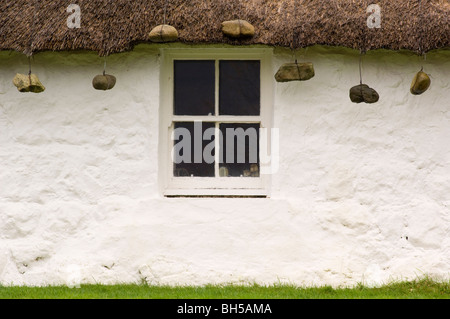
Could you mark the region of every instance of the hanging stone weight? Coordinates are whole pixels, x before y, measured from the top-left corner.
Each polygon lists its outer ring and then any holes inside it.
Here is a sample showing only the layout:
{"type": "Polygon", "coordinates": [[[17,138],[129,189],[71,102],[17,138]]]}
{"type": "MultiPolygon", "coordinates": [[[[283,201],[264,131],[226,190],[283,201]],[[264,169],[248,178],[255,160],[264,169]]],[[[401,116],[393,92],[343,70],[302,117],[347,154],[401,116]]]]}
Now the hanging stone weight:
{"type": "Polygon", "coordinates": [[[431,81],[429,77],[425,72],[421,71],[419,71],[415,76],[411,84],[410,91],[413,95],[419,95],[425,92],[429,87],[431,83],[431,81]]]}
{"type": "Polygon", "coordinates": [[[226,21],[222,22],[222,31],[224,35],[234,38],[250,38],[254,36],[255,34],[255,28],[248,21],[242,20],[234,20],[230,21],[226,21]]]}
{"type": "Polygon", "coordinates": [[[109,90],[113,88],[115,86],[116,82],[116,77],[112,75],[104,74],[103,75],[99,75],[95,76],[92,82],[93,86],[96,90],[109,90]]]}
{"type": "Polygon", "coordinates": [[[378,101],[379,100],[379,96],[377,92],[376,91],[365,84],[361,84],[356,86],[355,86],[350,89],[350,98],[352,102],[357,103],[365,102],[366,103],[374,103],[378,101]]]}
{"type": "Polygon", "coordinates": [[[276,82],[302,81],[310,80],[315,74],[313,64],[309,62],[305,63],[286,63],[281,66],[275,75],[276,82]]]}
{"type": "Polygon", "coordinates": [[[22,74],[16,74],[16,75],[13,80],[13,83],[17,88],[19,92],[28,92],[39,93],[44,92],[45,88],[42,84],[37,76],[38,75],[32,74],[28,75],[22,74]]]}
{"type": "Polygon", "coordinates": [[[158,43],[168,42],[172,42],[177,40],[178,38],[178,34],[177,30],[173,27],[169,25],[163,24],[153,28],[149,34],[149,37],[150,41],[158,43]]]}

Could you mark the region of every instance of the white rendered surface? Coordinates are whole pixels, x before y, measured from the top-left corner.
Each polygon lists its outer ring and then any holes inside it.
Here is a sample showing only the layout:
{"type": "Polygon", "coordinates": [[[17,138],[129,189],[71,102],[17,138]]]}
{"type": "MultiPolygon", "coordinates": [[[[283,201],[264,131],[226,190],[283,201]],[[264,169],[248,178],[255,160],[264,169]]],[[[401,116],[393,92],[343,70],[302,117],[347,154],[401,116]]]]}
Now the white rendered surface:
{"type": "MultiPolygon", "coordinates": [[[[151,284],[200,285],[211,283],[288,283],[302,285],[352,285],[362,282],[375,286],[396,279],[413,279],[424,274],[449,277],[450,262],[450,51],[429,52],[426,62],[411,53],[384,51],[369,52],[363,59],[363,81],[380,93],[380,102],[371,105],[351,103],[348,94],[350,87],[359,84],[358,52],[346,49],[315,47],[299,53],[299,61],[314,62],[316,76],[307,82],[276,83],[274,79],[274,126],[280,129],[280,169],[271,177],[271,198],[164,198],[160,193],[158,161],[160,59],[154,46],[140,45],[132,52],[108,57],[107,72],[118,77],[115,88],[105,92],[92,89],[92,78],[103,71],[103,60],[94,53],[40,53],[34,57],[33,70],[47,89],[42,94],[19,93],[11,82],[15,74],[29,71],[26,56],[0,51],[0,284],[30,285],[140,282],[144,280],[151,284]],[[431,88],[420,97],[409,94],[410,81],[422,65],[432,77],[431,88]]],[[[282,63],[293,61],[288,50],[275,49],[273,59],[273,75],[282,63]]]]}

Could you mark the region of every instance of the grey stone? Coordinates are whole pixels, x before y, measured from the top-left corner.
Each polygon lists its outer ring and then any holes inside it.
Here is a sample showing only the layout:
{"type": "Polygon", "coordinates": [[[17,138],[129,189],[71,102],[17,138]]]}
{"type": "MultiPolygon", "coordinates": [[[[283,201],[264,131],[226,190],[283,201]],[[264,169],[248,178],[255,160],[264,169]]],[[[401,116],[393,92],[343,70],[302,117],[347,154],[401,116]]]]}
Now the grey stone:
{"type": "Polygon", "coordinates": [[[311,79],[315,74],[314,68],[312,63],[308,62],[306,63],[287,63],[282,65],[279,69],[275,75],[276,82],[302,81],[311,79]]]}
{"type": "Polygon", "coordinates": [[[234,20],[230,21],[226,21],[222,22],[222,32],[227,36],[234,38],[246,38],[253,37],[255,34],[255,28],[248,21],[244,20],[234,20]]]}
{"type": "Polygon", "coordinates": [[[99,75],[95,76],[92,82],[94,88],[98,90],[107,90],[111,89],[115,86],[116,82],[116,77],[112,75],[105,74],[103,75],[99,75]]]}
{"type": "Polygon", "coordinates": [[[159,43],[176,41],[178,38],[178,31],[173,27],[169,25],[160,25],[152,29],[150,33],[149,32],[149,37],[150,41],[159,43]]]}
{"type": "Polygon", "coordinates": [[[365,84],[361,84],[351,88],[349,93],[351,101],[355,103],[359,103],[363,102],[368,103],[374,103],[378,101],[379,100],[379,96],[377,92],[376,91],[365,84]]]}
{"type": "Polygon", "coordinates": [[[45,88],[37,76],[38,75],[32,74],[28,75],[22,74],[16,74],[16,75],[13,80],[13,84],[16,86],[20,93],[21,92],[28,92],[39,93],[44,92],[45,88]]]}
{"type": "Polygon", "coordinates": [[[415,76],[411,84],[410,91],[413,95],[419,95],[425,92],[429,87],[431,83],[431,81],[429,77],[425,72],[421,71],[419,71],[415,76]]]}

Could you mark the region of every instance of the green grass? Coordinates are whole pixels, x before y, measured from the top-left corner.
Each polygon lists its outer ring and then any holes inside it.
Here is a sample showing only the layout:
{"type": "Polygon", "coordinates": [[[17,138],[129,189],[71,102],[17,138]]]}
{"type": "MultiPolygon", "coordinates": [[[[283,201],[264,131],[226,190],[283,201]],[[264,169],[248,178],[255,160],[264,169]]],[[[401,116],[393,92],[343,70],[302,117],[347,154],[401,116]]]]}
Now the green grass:
{"type": "Polygon", "coordinates": [[[129,284],[119,285],[83,285],[79,288],[71,288],[64,286],[34,287],[0,286],[0,299],[450,299],[450,282],[439,282],[426,278],[412,281],[390,283],[378,288],[370,288],[361,284],[352,288],[334,288],[327,286],[312,288],[307,287],[303,288],[287,285],[260,286],[256,285],[247,286],[235,285],[220,286],[210,285],[199,287],[172,287],[129,284]]]}

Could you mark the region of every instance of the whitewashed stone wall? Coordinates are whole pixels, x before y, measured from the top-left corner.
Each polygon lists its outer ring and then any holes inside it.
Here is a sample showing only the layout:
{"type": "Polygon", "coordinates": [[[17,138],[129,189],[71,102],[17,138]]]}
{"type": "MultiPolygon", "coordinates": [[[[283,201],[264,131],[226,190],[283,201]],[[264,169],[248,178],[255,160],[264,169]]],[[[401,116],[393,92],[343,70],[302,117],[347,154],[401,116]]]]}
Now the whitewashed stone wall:
{"type": "MultiPolygon", "coordinates": [[[[103,60],[94,53],[41,53],[35,56],[33,70],[48,89],[42,94],[18,93],[11,81],[16,73],[26,73],[29,65],[25,56],[10,52],[0,52],[0,285],[33,285],[138,282],[157,284],[257,283],[261,284],[286,283],[301,285],[353,285],[359,283],[376,285],[399,279],[414,279],[425,274],[449,278],[450,269],[450,51],[429,52],[426,62],[412,53],[384,51],[369,52],[364,58],[363,81],[380,92],[380,102],[371,105],[351,103],[348,96],[349,87],[359,84],[358,53],[353,50],[319,47],[301,51],[298,60],[314,62],[316,76],[308,82],[275,83],[274,123],[280,130],[280,171],[272,177],[271,199],[231,198],[171,199],[160,196],[158,183],[159,55],[155,47],[140,45],[133,52],[109,56],[107,71],[117,77],[116,88],[106,92],[95,91],[91,85],[92,78],[103,71],[103,60]],[[423,64],[432,77],[431,88],[420,97],[409,94],[410,81],[423,64]]],[[[273,64],[274,74],[282,63],[291,61],[290,51],[275,49],[273,64]]]]}

